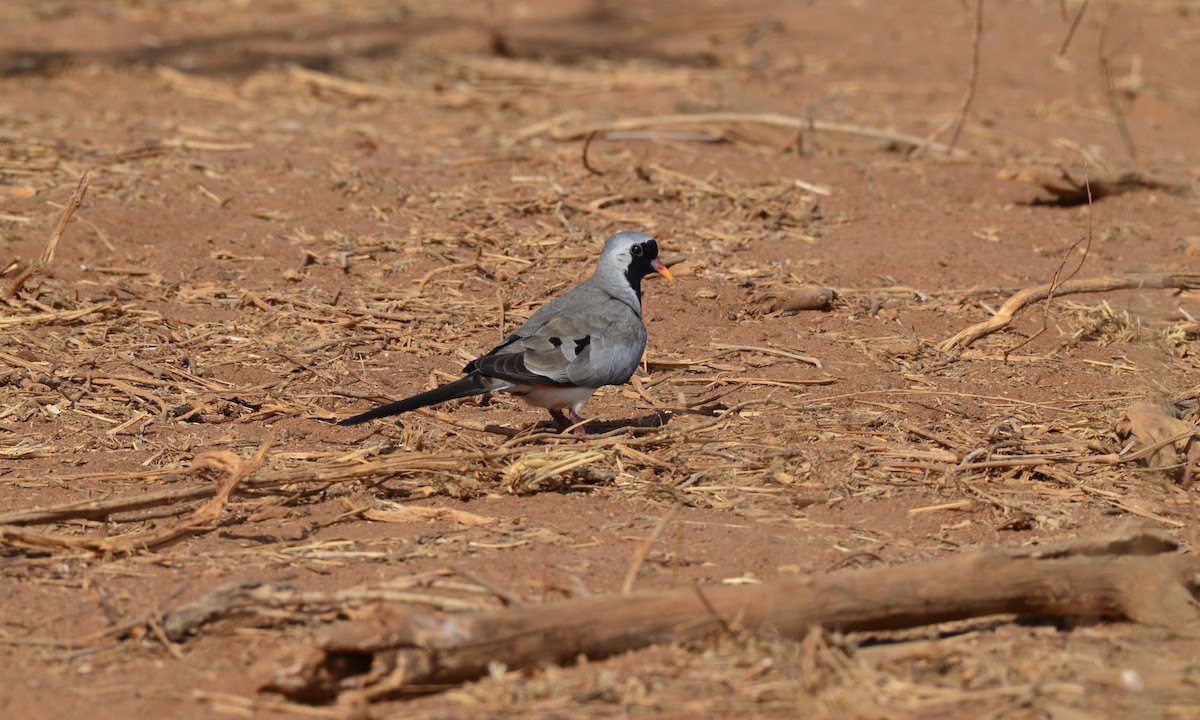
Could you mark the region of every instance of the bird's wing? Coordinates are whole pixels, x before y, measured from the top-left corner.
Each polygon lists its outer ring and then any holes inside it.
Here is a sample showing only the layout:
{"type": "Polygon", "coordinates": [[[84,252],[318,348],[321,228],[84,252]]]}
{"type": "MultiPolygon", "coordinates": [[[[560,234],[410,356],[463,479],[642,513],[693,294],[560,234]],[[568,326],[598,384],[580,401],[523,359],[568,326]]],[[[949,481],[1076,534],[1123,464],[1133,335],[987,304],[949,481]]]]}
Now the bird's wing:
{"type": "Polygon", "coordinates": [[[626,382],[636,368],[646,345],[646,331],[641,319],[628,304],[603,294],[590,292],[575,295],[574,302],[559,305],[554,313],[533,318],[491,353],[476,360],[472,368],[487,376],[518,384],[593,387],[626,382]]]}

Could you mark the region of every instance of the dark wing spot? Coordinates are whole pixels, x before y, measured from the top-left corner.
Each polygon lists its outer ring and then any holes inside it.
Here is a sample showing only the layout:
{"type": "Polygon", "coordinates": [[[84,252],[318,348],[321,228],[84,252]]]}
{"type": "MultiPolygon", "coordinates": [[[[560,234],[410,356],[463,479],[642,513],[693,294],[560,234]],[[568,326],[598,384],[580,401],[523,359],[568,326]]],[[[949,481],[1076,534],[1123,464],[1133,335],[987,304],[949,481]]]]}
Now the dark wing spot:
{"type": "Polygon", "coordinates": [[[576,356],[580,355],[590,344],[591,339],[589,335],[584,337],[577,339],[575,345],[575,352],[576,356]]]}
{"type": "Polygon", "coordinates": [[[562,342],[561,338],[555,337],[551,337],[547,339],[553,347],[557,348],[561,346],[562,342]]]}

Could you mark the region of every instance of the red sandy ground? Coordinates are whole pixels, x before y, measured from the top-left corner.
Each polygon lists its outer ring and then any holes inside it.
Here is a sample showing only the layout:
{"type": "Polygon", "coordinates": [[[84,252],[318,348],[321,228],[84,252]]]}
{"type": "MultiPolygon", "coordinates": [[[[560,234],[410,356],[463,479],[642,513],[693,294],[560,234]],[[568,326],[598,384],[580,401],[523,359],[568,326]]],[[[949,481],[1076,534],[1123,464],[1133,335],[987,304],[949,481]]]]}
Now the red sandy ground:
{"type": "MultiPolygon", "coordinates": [[[[37,258],[81,170],[94,170],[90,193],[47,272],[27,284],[22,298],[112,299],[176,327],[266,328],[252,303],[204,300],[285,294],[325,307],[402,289],[449,262],[472,262],[468,238],[525,262],[484,261],[493,274],[434,275],[430,285],[484,309],[439,328],[440,347],[374,340],[315,362],[318,375],[301,380],[310,404],[252,423],[218,413],[197,424],[160,416],[143,438],[84,415],[41,410],[8,363],[0,403],[6,446],[39,445],[32,457],[0,456],[0,512],[145,491],[140,481],[95,484],[56,478],[177,465],[212,447],[249,455],[274,432],[276,453],[339,453],[379,442],[498,444],[503,438],[416,415],[397,426],[343,429],[328,422],[369,405],[328,391],[334,386],[369,397],[408,395],[496,340],[495,307],[540,302],[549,287],[581,278],[605,235],[636,222],[685,265],[677,284],[646,283],[649,359],[711,357],[714,344],[785,347],[820,359],[823,367],[742,364],[736,375],[778,380],[835,378],[830,386],[746,385],[720,400],[728,405],[761,397],[823,405],[798,417],[765,407],[712,436],[730,447],[706,458],[712,492],[686,495],[646,472],[586,490],[512,495],[504,487],[433,480],[422,505],[459,508],[498,520],[483,530],[440,521],[394,524],[337,518],[345,496],[315,496],[281,511],[127,559],[14,552],[1,557],[0,716],[12,718],[154,718],[297,713],[256,703],[251,666],[302,633],[245,630],[205,634],[168,650],[151,635],[71,644],[121,621],[153,614],[231,579],[284,580],[308,590],[350,588],[461,566],[530,601],[619,591],[636,549],[668,510],[676,510],[636,584],[651,589],[920,560],[981,544],[1013,544],[1115,529],[1139,506],[1162,518],[1172,496],[1157,476],[1131,470],[1119,491],[1125,508],[1090,497],[1057,501],[1030,488],[1046,478],[1001,473],[980,482],[994,494],[1031,492],[1025,521],[929,473],[864,474],[874,436],[907,424],[979,438],[1014,416],[999,398],[1065,409],[1035,416],[1070,427],[1108,428],[1132,399],[1172,394],[1196,384],[1195,339],[1168,345],[1162,330],[1200,311],[1195,293],[1142,291],[1059,299],[1046,331],[1005,364],[1000,355],[1042,328],[1042,310],[1029,309],[977,357],[950,362],[933,347],[1001,302],[1003,291],[1049,282],[1073,243],[1093,233],[1082,275],[1200,266],[1187,241],[1199,234],[1195,200],[1148,189],[1102,199],[1092,207],[1043,205],[1044,190],[996,176],[1008,160],[1082,163],[1083,154],[1186,182],[1200,169],[1200,7],[1182,0],[1090,7],[1064,55],[1059,55],[1077,4],[1018,2],[987,4],[975,96],[959,145],[970,157],[910,156],[884,142],[847,135],[795,132],[753,123],[656,128],[725,133],[722,144],[676,138],[599,140],[589,149],[596,176],[579,162],[581,144],[518,134],[567,113],[593,121],[685,112],[777,113],[948,139],[970,77],[974,10],[954,2],[459,2],[287,1],[15,2],[0,12],[0,263],[37,258]],[[794,180],[830,190],[806,216],[800,192],[789,209],[803,224],[760,217],[732,195],[794,180]],[[800,281],[840,290],[830,313],[766,314],[756,303],[761,290],[800,281]],[[1071,337],[1075,312],[1097,315],[1100,301],[1143,322],[1141,339],[1108,343],[1071,337]],[[739,469],[740,436],[800,450],[752,473],[739,469]],[[314,87],[288,73],[295,64],[375,89],[359,97],[314,87]],[[1099,67],[1106,53],[1137,155],[1129,157],[1099,67]],[[656,166],[689,176],[663,196],[656,166]],[[579,72],[564,79],[530,79],[536,69],[579,72]],[[582,250],[559,254],[549,245],[565,237],[582,250]],[[637,71],[628,84],[596,81],[637,71]],[[185,140],[142,156],[140,147],[185,140]]],[[[700,648],[659,648],[562,671],[500,676],[452,693],[385,705],[379,715],[451,717],[507,713],[542,716],[1187,717],[1200,701],[1194,630],[1105,625],[1073,629],[996,622],[902,660],[825,648],[812,669],[794,646],[725,639],[700,648]],[[1145,687],[1130,690],[1124,670],[1137,671],[1145,687]]],[[[191,366],[194,347],[163,331],[160,340],[129,350],[240,388],[276,381],[297,369],[283,360],[191,366]]],[[[27,362],[92,330],[69,323],[14,330],[4,349],[27,362]]],[[[519,428],[543,418],[535,411],[501,400],[454,410],[462,421],[519,428]]],[[[602,394],[587,409],[596,418],[638,417],[651,408],[618,390],[602,394]]],[[[290,355],[312,340],[282,326],[250,342],[290,355]]],[[[663,404],[703,396],[700,384],[654,389],[663,404]]],[[[667,456],[681,477],[703,465],[698,458],[667,456]]],[[[38,311],[15,300],[4,315],[38,311]]]]}

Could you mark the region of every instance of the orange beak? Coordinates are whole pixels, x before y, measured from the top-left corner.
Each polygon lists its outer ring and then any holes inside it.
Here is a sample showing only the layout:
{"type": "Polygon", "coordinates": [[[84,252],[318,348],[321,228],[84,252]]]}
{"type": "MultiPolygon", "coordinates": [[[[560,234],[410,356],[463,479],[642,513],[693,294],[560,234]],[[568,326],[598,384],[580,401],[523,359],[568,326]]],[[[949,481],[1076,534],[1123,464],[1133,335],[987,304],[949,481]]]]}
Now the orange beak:
{"type": "Polygon", "coordinates": [[[664,276],[669,282],[673,283],[674,281],[673,276],[668,267],[663,264],[660,260],[654,259],[651,263],[651,267],[658,273],[664,276]]]}

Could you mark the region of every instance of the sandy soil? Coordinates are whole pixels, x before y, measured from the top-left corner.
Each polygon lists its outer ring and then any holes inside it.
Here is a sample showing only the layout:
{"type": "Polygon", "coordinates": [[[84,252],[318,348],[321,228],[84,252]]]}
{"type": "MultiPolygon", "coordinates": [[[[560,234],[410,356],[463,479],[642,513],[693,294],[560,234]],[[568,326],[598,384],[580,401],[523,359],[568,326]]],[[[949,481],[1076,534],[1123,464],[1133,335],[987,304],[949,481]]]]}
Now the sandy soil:
{"type": "Polygon", "coordinates": [[[201,502],[180,500],[100,517],[21,526],[0,545],[1,715],[14,718],[263,716],[546,717],[1195,717],[1200,701],[1197,628],[994,618],[896,633],[827,634],[803,643],[744,633],[559,668],[506,671],[446,692],[364,708],[298,706],[256,690],[255,665],[337,616],[293,608],[265,622],[211,626],[178,643],[162,635],[162,617],[220,583],[281,581],[307,591],[393,588],[451,612],[620,592],[633,565],[636,590],[715,586],[926,560],[986,545],[1018,545],[1106,533],[1134,519],[1195,541],[1181,458],[1168,448],[1157,467],[1098,459],[1127,445],[1114,429],[1137,400],[1164,402],[1195,423],[1199,296],[1180,287],[1058,295],[965,347],[942,344],[1024,288],[1067,279],[1200,272],[1197,183],[1200,173],[1200,6],[1190,0],[1150,0],[1088,7],[1072,36],[1077,3],[987,3],[970,106],[975,7],[927,0],[881,3],[334,0],[14,1],[0,6],[0,293],[41,255],[82,173],[91,185],[47,267],[24,280],[0,310],[0,514],[145,495],[212,483],[198,459],[263,456],[252,477],[294,477],[294,482],[236,494],[215,521],[151,551],[139,540],[182,526],[201,502]],[[508,398],[465,401],[367,426],[341,429],[334,420],[447,379],[555,293],[586,276],[605,236],[628,227],[655,234],[678,282],[646,282],[647,361],[631,386],[604,389],[587,408],[610,434],[576,445],[542,431],[543,415],[508,398]],[[812,285],[837,291],[827,311],[780,310],[789,293],[812,285]],[[1086,170],[1098,196],[1092,204],[1053,193],[1086,170]],[[412,505],[453,511],[424,520],[368,513],[412,505]],[[637,550],[661,530],[642,563],[637,550]]]}

